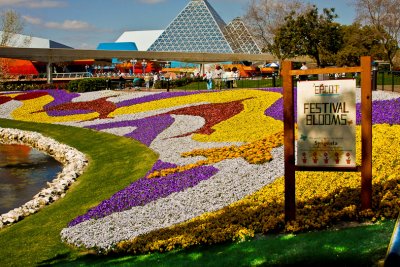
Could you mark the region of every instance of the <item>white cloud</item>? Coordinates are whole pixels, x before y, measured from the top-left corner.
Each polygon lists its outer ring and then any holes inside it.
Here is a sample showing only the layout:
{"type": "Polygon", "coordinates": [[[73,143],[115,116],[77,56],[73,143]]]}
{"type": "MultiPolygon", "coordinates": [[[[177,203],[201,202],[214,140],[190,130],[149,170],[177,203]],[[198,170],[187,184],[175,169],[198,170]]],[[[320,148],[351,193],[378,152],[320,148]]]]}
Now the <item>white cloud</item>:
{"type": "Polygon", "coordinates": [[[0,6],[18,7],[37,8],[55,8],[64,7],[68,5],[65,1],[51,0],[11,0],[13,1],[7,0],[0,0],[0,6]]]}
{"type": "Polygon", "coordinates": [[[163,2],[165,2],[165,0],[139,0],[139,2],[146,4],[157,4],[163,2]]]}
{"type": "Polygon", "coordinates": [[[42,24],[42,20],[39,18],[37,18],[29,16],[22,16],[22,17],[27,23],[35,25],[39,25],[42,24]]]}
{"type": "Polygon", "coordinates": [[[65,21],[61,23],[57,22],[48,22],[44,23],[44,26],[47,28],[55,29],[68,30],[88,30],[94,28],[93,26],[92,26],[88,23],[83,21],[73,20],[65,20],[65,21]]]}
{"type": "Polygon", "coordinates": [[[46,28],[63,30],[76,31],[95,30],[96,28],[88,23],[84,21],[74,20],[66,20],[63,22],[44,22],[41,18],[25,15],[21,17],[28,23],[28,24],[41,26],[46,28]]]}

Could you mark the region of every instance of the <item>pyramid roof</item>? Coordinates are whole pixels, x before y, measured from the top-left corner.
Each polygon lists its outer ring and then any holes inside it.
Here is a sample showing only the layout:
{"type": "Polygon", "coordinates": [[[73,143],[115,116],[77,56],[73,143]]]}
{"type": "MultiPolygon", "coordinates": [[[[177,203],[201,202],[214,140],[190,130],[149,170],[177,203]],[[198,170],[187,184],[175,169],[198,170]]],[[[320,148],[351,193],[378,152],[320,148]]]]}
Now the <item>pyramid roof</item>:
{"type": "Polygon", "coordinates": [[[160,51],[183,52],[198,52],[221,53],[232,53],[234,52],[224,34],[224,31],[226,24],[223,20],[213,8],[206,0],[191,0],[188,4],[169,25],[166,29],[149,48],[148,51],[160,51]]]}
{"type": "Polygon", "coordinates": [[[253,37],[244,23],[239,17],[232,20],[225,28],[225,35],[232,48],[235,53],[256,54],[260,54],[261,50],[255,41],[253,37]]]}

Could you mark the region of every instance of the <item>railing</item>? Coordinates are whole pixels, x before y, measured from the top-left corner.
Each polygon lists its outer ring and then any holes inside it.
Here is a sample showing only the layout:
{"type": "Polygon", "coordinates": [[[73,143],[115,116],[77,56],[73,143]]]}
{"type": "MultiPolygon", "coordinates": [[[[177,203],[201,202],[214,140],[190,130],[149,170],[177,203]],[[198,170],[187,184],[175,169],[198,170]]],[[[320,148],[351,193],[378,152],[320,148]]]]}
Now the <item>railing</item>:
{"type": "MultiPolygon", "coordinates": [[[[70,73],[52,73],[52,78],[63,78],[67,79],[72,78],[91,78],[94,76],[89,72],[72,72],[70,73]]],[[[47,78],[47,75],[46,76],[47,78]]]]}
{"type": "MultiPolygon", "coordinates": [[[[258,77],[246,78],[241,78],[231,83],[232,88],[258,88],[281,87],[281,79],[278,77],[267,77],[269,78],[264,77],[256,76],[258,77]]],[[[160,89],[175,90],[207,90],[207,82],[204,80],[200,80],[196,81],[186,84],[182,85],[174,80],[162,79],[159,83],[161,87],[160,89]]],[[[228,89],[228,83],[224,80],[217,81],[216,79],[213,79],[212,86],[212,90],[219,89],[228,89]]]]}
{"type": "MultiPolygon", "coordinates": [[[[72,72],[70,73],[52,73],[52,78],[55,79],[72,79],[87,78],[91,78],[94,76],[89,72],[72,72]]],[[[47,79],[47,74],[45,73],[41,73],[39,74],[13,74],[3,78],[3,79],[8,80],[36,80],[47,79]]]]}
{"type": "Polygon", "coordinates": [[[378,71],[377,82],[377,90],[388,90],[400,92],[400,71],[389,71],[383,72],[385,71],[380,71],[379,73],[378,71]]]}

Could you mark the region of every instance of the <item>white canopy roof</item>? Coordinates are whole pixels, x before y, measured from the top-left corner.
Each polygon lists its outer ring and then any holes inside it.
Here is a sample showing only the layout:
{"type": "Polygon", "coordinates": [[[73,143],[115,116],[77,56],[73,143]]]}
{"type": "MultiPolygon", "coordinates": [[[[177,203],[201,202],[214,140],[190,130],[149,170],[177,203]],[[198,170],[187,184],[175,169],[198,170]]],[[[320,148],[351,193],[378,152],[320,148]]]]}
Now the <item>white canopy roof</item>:
{"type": "Polygon", "coordinates": [[[147,51],[148,49],[156,40],[163,32],[163,30],[149,30],[147,31],[128,31],[123,33],[116,41],[117,42],[134,42],[136,45],[139,51],[147,51]]]}

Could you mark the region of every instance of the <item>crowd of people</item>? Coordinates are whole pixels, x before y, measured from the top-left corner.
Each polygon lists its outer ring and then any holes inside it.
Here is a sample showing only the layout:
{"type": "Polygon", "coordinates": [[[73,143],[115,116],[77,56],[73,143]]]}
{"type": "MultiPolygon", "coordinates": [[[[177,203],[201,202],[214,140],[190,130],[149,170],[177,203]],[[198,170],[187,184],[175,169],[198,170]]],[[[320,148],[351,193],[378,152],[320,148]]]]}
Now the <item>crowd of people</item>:
{"type": "Polygon", "coordinates": [[[205,73],[203,77],[203,79],[207,81],[207,90],[211,90],[213,87],[213,83],[215,87],[215,89],[220,90],[224,88],[230,89],[233,88],[237,87],[237,82],[240,78],[240,74],[239,70],[235,67],[224,70],[221,66],[217,65],[214,71],[208,69],[205,73]]]}
{"type": "Polygon", "coordinates": [[[126,78],[130,77],[134,77],[133,83],[135,84],[135,78],[138,82],[140,79],[144,80],[144,84],[147,89],[153,88],[158,80],[164,80],[179,79],[187,77],[190,78],[196,78],[205,80],[207,85],[207,90],[212,90],[213,88],[217,90],[225,89],[229,89],[237,87],[237,82],[240,78],[240,71],[236,67],[223,69],[224,68],[216,64],[215,68],[208,68],[204,74],[196,73],[184,73],[171,75],[170,73],[153,72],[149,73],[141,73],[137,74],[129,73],[124,73],[117,70],[113,72],[97,72],[92,76],[99,77],[105,77],[107,78],[118,77],[121,81],[126,78]]]}

